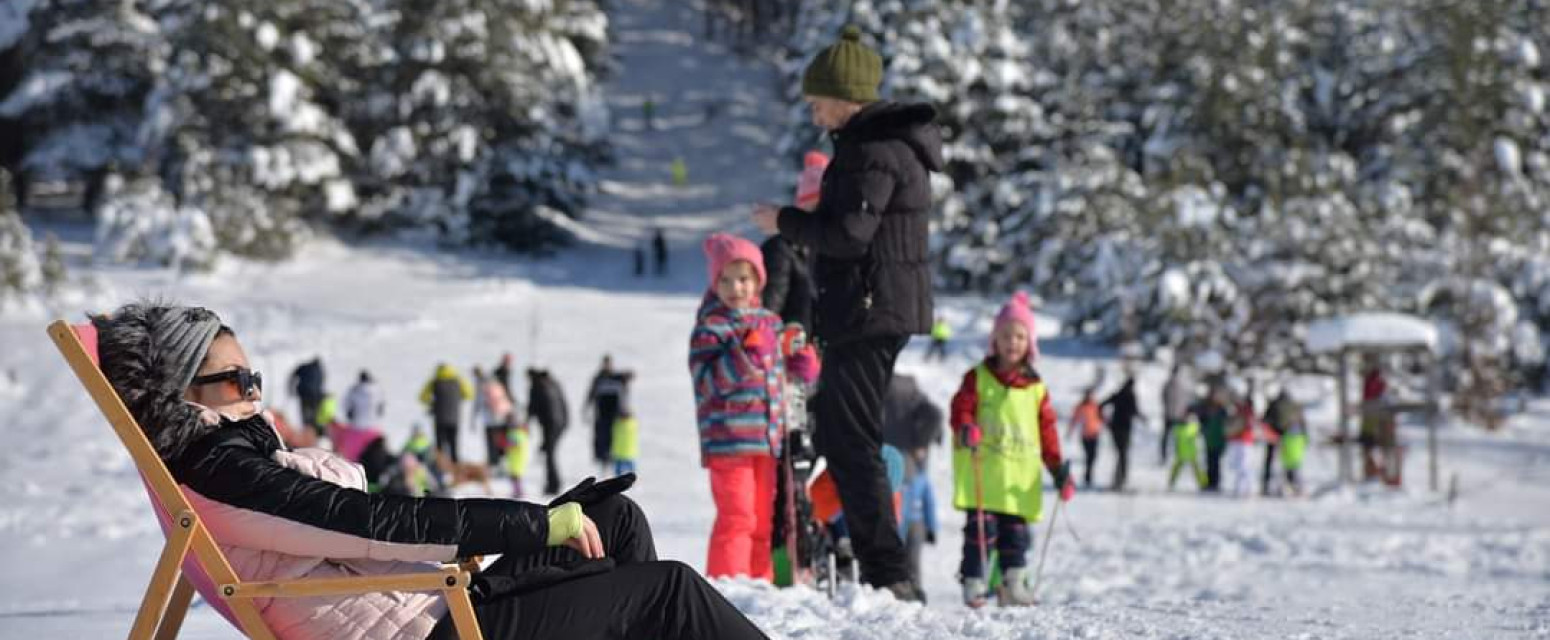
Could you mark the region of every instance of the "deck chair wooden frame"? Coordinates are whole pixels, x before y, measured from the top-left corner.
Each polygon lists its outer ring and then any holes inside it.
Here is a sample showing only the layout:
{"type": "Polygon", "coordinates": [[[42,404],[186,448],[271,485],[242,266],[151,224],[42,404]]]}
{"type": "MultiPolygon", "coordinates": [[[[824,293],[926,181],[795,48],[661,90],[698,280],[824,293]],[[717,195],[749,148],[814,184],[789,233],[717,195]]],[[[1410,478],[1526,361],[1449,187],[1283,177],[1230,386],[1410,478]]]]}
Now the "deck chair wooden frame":
{"type": "Polygon", "coordinates": [[[395,591],[442,591],[460,639],[482,640],[467,588],[476,562],[443,566],[439,570],[420,573],[350,578],[305,579],[265,582],[242,581],[234,572],[212,535],[206,528],[136,422],[97,365],[94,353],[89,352],[72,326],[57,320],[46,331],[126,448],[152,495],[172,518],[165,543],[128,636],[131,640],[176,638],[196,588],[181,569],[191,553],[216,586],[215,594],[201,593],[206,599],[219,598],[230,611],[233,622],[250,638],[271,640],[274,636],[261,617],[252,599],[346,595],[395,591]]]}

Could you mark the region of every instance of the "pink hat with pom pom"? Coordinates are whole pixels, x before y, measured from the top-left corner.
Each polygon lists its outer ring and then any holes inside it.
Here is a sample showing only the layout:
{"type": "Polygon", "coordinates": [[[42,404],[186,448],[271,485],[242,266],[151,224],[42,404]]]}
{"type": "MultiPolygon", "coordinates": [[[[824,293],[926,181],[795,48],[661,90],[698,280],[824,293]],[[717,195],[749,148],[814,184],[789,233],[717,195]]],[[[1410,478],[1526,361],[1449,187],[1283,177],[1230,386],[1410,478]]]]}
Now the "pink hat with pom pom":
{"type": "Polygon", "coordinates": [[[761,292],[768,279],[763,262],[762,253],[757,245],[746,239],[726,233],[714,233],[707,238],[703,245],[708,261],[709,286],[713,290],[721,272],[727,265],[740,260],[749,262],[754,268],[759,280],[759,288],[761,292]]]}
{"type": "MultiPolygon", "coordinates": [[[[1005,323],[1020,323],[1026,328],[1029,338],[1029,349],[1027,360],[1030,364],[1038,362],[1039,350],[1035,316],[1029,306],[1029,296],[1024,292],[1018,291],[1000,310],[995,321],[995,328],[999,329],[1005,323]]],[[[991,336],[989,349],[993,354],[995,350],[994,341],[994,335],[991,336]]]]}

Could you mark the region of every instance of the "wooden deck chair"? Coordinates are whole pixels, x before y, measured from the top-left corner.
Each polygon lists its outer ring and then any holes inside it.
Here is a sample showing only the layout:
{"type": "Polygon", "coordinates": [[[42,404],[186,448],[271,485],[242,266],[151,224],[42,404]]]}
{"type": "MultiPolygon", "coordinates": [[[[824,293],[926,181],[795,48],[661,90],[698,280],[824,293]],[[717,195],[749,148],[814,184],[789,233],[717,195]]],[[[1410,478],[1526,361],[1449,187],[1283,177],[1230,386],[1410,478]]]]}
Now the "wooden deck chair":
{"type": "Polygon", "coordinates": [[[73,326],[58,320],[47,327],[49,335],[119,437],[139,471],[167,539],[129,634],[131,640],[150,639],[162,640],[176,637],[195,591],[248,637],[267,640],[274,637],[260,616],[253,598],[274,598],[332,596],[392,591],[442,591],[459,635],[463,640],[482,640],[467,588],[475,563],[449,565],[423,573],[347,578],[305,579],[265,582],[244,582],[237,575],[136,422],[97,365],[97,334],[93,324],[73,326]]]}

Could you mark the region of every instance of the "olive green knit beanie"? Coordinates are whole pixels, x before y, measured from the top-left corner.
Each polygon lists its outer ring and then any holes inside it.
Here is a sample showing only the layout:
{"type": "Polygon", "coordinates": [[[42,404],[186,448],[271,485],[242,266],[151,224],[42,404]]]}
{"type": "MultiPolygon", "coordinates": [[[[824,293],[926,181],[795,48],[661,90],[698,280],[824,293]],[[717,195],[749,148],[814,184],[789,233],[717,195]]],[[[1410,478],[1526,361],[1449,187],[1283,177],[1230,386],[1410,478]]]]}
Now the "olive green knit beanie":
{"type": "Polygon", "coordinates": [[[839,41],[818,53],[803,74],[802,90],[804,95],[833,98],[856,103],[867,103],[879,101],[878,89],[882,79],[882,65],[880,56],[860,42],[861,30],[854,26],[846,26],[839,41]]]}

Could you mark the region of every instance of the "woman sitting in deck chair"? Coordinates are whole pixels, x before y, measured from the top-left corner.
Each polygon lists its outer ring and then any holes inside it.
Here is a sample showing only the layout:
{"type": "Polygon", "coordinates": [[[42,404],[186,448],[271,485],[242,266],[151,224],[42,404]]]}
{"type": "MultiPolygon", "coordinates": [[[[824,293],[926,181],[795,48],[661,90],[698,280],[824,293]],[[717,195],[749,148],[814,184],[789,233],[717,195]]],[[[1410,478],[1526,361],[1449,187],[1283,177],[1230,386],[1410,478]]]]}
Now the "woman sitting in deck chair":
{"type": "MultiPolygon", "coordinates": [[[[330,453],[315,449],[288,450],[261,414],[262,384],[231,329],[206,309],[142,302],[96,318],[100,366],[243,580],[362,576],[436,570],[440,563],[479,554],[501,554],[470,586],[480,627],[485,638],[763,638],[762,633],[692,569],[678,561],[657,561],[652,535],[644,514],[634,502],[619,494],[634,479],[582,484],[547,506],[510,500],[418,498],[365,493],[362,469],[330,453]]],[[[436,593],[389,592],[337,597],[281,598],[258,602],[264,622],[281,638],[427,638],[453,635],[444,599],[436,593]]]]}

